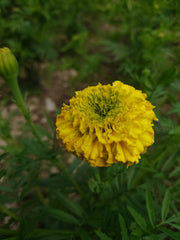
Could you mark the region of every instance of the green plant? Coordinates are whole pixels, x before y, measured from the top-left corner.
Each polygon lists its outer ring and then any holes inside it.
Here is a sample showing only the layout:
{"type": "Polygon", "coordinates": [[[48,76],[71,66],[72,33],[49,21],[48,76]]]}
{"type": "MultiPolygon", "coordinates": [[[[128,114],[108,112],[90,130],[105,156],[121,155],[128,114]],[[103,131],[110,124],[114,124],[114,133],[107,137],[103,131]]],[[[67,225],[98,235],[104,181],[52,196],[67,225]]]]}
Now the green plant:
{"type": "MultiPolygon", "coordinates": [[[[88,0],[85,5],[81,0],[77,4],[73,1],[45,1],[46,9],[41,9],[40,5],[41,1],[29,1],[24,4],[24,8],[34,4],[35,18],[40,15],[35,10],[54,9],[51,14],[57,17],[60,10],[64,19],[61,24],[62,35],[67,36],[59,44],[64,43],[61,51],[65,68],[74,66],[83,72],[83,79],[91,80],[92,74],[95,70],[97,82],[105,79],[113,81],[118,78],[126,83],[130,83],[147,93],[149,101],[156,106],[155,111],[159,121],[155,125],[155,142],[146,154],[142,156],[140,163],[127,168],[120,163],[106,168],[92,168],[88,164],[77,158],[68,163],[69,155],[57,144],[54,124],[48,115],[45,115],[47,123],[46,127],[27,123],[21,123],[19,136],[15,138],[11,130],[14,114],[3,116],[3,107],[1,107],[0,122],[0,138],[5,143],[0,146],[0,239],[5,240],[57,240],[61,239],[70,240],[120,240],[180,240],[180,182],[179,178],[180,170],[180,122],[179,118],[180,110],[179,98],[180,92],[178,61],[179,57],[178,34],[179,22],[178,18],[180,11],[179,2],[175,0],[167,1],[138,1],[124,0],[122,1],[105,1],[102,5],[98,0],[94,4],[88,0]],[[105,31],[101,26],[108,23],[109,30],[105,31]],[[33,133],[31,124],[35,127],[38,137],[33,133]],[[78,18],[73,26],[74,16],[78,18]],[[94,23],[98,20],[98,25],[93,28],[94,23]],[[69,9],[71,14],[67,15],[69,9]]],[[[2,27],[0,32],[7,35],[8,43],[12,42],[14,46],[22,44],[23,33],[17,42],[17,35],[12,36],[11,27],[6,28],[8,32],[3,32],[2,27]]],[[[12,1],[4,0],[1,3],[1,18],[10,11],[13,17],[12,1]]],[[[30,50],[22,45],[18,51],[13,46],[22,65],[24,52],[30,50]]],[[[39,54],[42,50],[40,45],[35,41],[33,45],[39,61],[39,54]]],[[[48,25],[55,29],[58,23],[50,21],[48,25]]],[[[13,22],[1,22],[3,27],[13,22]]],[[[44,37],[49,32],[44,29],[44,37]]],[[[16,5],[23,3],[19,0],[16,5]]],[[[35,58],[30,58],[33,63],[35,58]]],[[[92,85],[89,81],[85,84],[92,85]]],[[[32,11],[31,7],[26,11],[32,11]]],[[[55,36],[56,43],[59,41],[55,36]]]]}

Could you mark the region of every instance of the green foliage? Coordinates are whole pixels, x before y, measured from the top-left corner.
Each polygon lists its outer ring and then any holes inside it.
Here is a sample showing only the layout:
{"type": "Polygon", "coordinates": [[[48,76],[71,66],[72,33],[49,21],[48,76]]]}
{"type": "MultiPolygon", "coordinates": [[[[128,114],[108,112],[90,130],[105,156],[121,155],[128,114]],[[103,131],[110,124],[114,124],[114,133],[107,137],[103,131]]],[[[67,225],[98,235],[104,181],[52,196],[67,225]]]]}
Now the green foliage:
{"type": "MultiPolygon", "coordinates": [[[[114,1],[89,1],[58,0],[46,1],[36,0],[23,1],[0,0],[0,18],[1,26],[0,31],[1,45],[6,45],[15,51],[22,68],[31,71],[35,63],[60,61],[60,69],[75,68],[78,72],[78,80],[75,85],[79,88],[83,81],[90,85],[101,81],[110,82],[117,79],[130,84],[140,89],[147,94],[149,100],[156,106],[155,111],[159,121],[154,127],[155,131],[155,144],[143,155],[139,164],[127,168],[120,163],[107,168],[93,168],[77,158],[70,164],[67,163],[67,154],[56,144],[54,124],[49,115],[45,114],[48,125],[44,127],[37,125],[36,129],[43,140],[43,144],[34,137],[29,126],[24,123],[20,125],[20,136],[13,138],[11,124],[14,116],[19,114],[14,112],[5,117],[1,107],[0,122],[0,138],[5,144],[0,145],[0,240],[34,240],[38,239],[49,240],[63,239],[68,240],[111,240],[157,240],[180,239],[180,182],[179,177],[180,167],[180,104],[179,61],[180,57],[179,38],[179,24],[180,6],[179,1],[174,0],[150,1],[134,1],[130,0],[114,1]]],[[[32,85],[37,80],[33,77],[32,85]]]]}

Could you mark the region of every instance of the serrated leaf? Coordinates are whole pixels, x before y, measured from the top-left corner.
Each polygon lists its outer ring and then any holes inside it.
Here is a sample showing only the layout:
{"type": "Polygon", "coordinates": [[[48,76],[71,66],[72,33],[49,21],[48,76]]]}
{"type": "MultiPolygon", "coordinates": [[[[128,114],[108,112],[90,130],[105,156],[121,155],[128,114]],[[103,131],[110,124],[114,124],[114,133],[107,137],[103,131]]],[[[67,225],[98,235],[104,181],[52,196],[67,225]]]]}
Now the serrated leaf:
{"type": "Polygon", "coordinates": [[[180,223],[180,212],[178,212],[178,213],[173,215],[167,219],[166,218],[166,223],[169,223],[167,224],[172,223],[180,223]]]}
{"type": "Polygon", "coordinates": [[[142,229],[142,230],[146,231],[147,227],[147,225],[145,219],[141,216],[142,215],[138,213],[135,209],[130,206],[127,206],[128,209],[132,216],[136,222],[142,229]]]}
{"type": "Polygon", "coordinates": [[[180,224],[180,216],[175,217],[177,216],[173,217],[171,220],[171,222],[179,222],[180,224]]]}
{"type": "Polygon", "coordinates": [[[68,213],[58,209],[50,208],[46,208],[45,211],[51,216],[63,222],[69,223],[72,224],[78,224],[79,222],[79,220],[75,218],[75,217],[68,213]]]}
{"type": "Polygon", "coordinates": [[[124,219],[121,215],[120,213],[118,216],[121,232],[121,234],[122,240],[129,240],[127,229],[126,224],[124,219]]]}
{"type": "Polygon", "coordinates": [[[180,225],[172,223],[167,223],[170,225],[174,228],[175,228],[180,231],[180,225]]]}
{"type": "Polygon", "coordinates": [[[136,175],[137,171],[137,169],[135,168],[130,168],[132,169],[127,169],[129,170],[128,175],[128,184],[127,182],[128,189],[130,189],[133,181],[136,175]]]}
{"type": "Polygon", "coordinates": [[[168,113],[169,114],[173,113],[177,113],[179,116],[180,112],[180,102],[176,102],[178,103],[175,103],[173,107],[168,113]]]}
{"type": "Polygon", "coordinates": [[[167,189],[165,193],[164,198],[162,203],[161,214],[161,220],[164,222],[166,218],[169,211],[170,199],[170,189],[167,189]]]}
{"type": "Polygon", "coordinates": [[[96,230],[95,232],[98,237],[102,240],[112,240],[112,238],[111,238],[104,233],[99,230],[96,230]]]}
{"type": "Polygon", "coordinates": [[[161,227],[160,230],[168,236],[171,237],[172,240],[179,240],[180,238],[180,232],[174,232],[171,230],[164,227],[161,227]]]}
{"type": "Polygon", "coordinates": [[[155,223],[155,214],[152,202],[152,197],[151,193],[147,188],[146,193],[146,206],[148,214],[149,219],[152,226],[154,227],[155,223]]]}
{"type": "Polygon", "coordinates": [[[73,214],[74,214],[79,217],[84,218],[86,214],[85,213],[83,209],[82,207],[81,209],[81,206],[75,203],[71,200],[63,195],[64,194],[58,193],[57,195],[61,202],[63,206],[65,206],[67,210],[68,210],[73,214]]]}
{"type": "Polygon", "coordinates": [[[172,177],[179,176],[180,174],[180,166],[178,167],[176,167],[169,175],[170,179],[172,177]]]}

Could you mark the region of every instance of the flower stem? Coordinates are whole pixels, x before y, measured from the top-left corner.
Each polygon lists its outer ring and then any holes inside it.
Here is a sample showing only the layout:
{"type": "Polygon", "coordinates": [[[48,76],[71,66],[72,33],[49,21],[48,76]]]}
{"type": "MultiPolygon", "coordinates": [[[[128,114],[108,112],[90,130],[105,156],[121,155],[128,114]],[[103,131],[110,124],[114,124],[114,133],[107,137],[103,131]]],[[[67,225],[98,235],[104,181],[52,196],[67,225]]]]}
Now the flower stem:
{"type": "Polygon", "coordinates": [[[14,79],[10,79],[12,80],[8,82],[9,84],[9,86],[16,100],[16,103],[19,109],[22,113],[24,116],[24,117],[29,125],[34,135],[39,141],[40,142],[43,144],[44,144],[34,125],[31,119],[31,116],[25,105],[25,103],[20,90],[19,87],[17,80],[17,79],[15,76],[14,79]]]}

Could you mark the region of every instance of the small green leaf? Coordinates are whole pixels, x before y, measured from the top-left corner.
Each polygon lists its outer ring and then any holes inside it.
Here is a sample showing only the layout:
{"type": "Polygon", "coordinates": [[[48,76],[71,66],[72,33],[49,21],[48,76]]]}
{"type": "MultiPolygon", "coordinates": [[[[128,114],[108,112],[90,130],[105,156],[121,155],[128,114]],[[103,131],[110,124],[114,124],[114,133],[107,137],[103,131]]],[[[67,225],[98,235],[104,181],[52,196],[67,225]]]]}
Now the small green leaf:
{"type": "Polygon", "coordinates": [[[153,207],[152,201],[152,197],[151,193],[147,188],[146,193],[146,206],[150,222],[153,227],[154,227],[155,223],[155,213],[153,207]]]}
{"type": "Polygon", "coordinates": [[[135,168],[132,168],[128,169],[128,182],[127,183],[128,189],[130,189],[132,184],[137,172],[137,169],[135,168]]]}
{"type": "Polygon", "coordinates": [[[80,205],[75,203],[71,200],[65,196],[61,193],[59,192],[57,195],[63,206],[73,214],[74,214],[79,217],[84,218],[85,214],[86,215],[83,209],[80,205]]]}
{"type": "Polygon", "coordinates": [[[179,176],[180,174],[180,166],[178,167],[176,167],[169,175],[170,179],[172,177],[179,176]]]}
{"type": "Polygon", "coordinates": [[[16,220],[19,220],[19,217],[16,215],[10,210],[4,206],[5,205],[0,204],[0,212],[7,214],[7,215],[16,220]]]}
{"type": "Polygon", "coordinates": [[[104,233],[99,230],[96,230],[95,232],[98,237],[102,240],[112,240],[112,238],[111,238],[104,233]]]}
{"type": "Polygon", "coordinates": [[[171,230],[164,227],[161,227],[160,230],[168,236],[171,237],[172,240],[179,240],[180,238],[180,232],[174,232],[171,230]]]}
{"type": "Polygon", "coordinates": [[[49,126],[51,129],[52,130],[54,131],[55,128],[52,121],[46,111],[44,114],[47,122],[49,126]]]}
{"type": "Polygon", "coordinates": [[[169,211],[170,199],[170,191],[168,188],[165,193],[164,198],[162,203],[161,214],[161,220],[164,222],[166,218],[169,211]]]}
{"type": "Polygon", "coordinates": [[[68,213],[58,209],[48,208],[46,208],[45,211],[51,216],[63,222],[69,223],[72,224],[77,224],[79,223],[78,219],[77,219],[73,216],[68,213]]]}
{"type": "Polygon", "coordinates": [[[134,209],[130,206],[127,207],[132,216],[136,222],[142,229],[142,230],[146,231],[147,227],[147,225],[145,219],[134,209]]]}
{"type": "Polygon", "coordinates": [[[175,113],[180,114],[180,102],[176,102],[178,103],[175,103],[173,107],[168,113],[168,114],[175,113]]]}
{"type": "Polygon", "coordinates": [[[118,216],[121,232],[121,234],[122,240],[129,240],[127,229],[126,224],[124,219],[121,215],[120,213],[118,216]]]}
{"type": "Polygon", "coordinates": [[[180,231],[180,225],[172,223],[169,223],[169,225],[170,225],[174,228],[175,228],[180,231]]]}
{"type": "Polygon", "coordinates": [[[127,229],[126,224],[124,219],[121,215],[121,214],[118,215],[119,221],[119,222],[121,230],[121,234],[122,240],[129,240],[127,229]]]}

